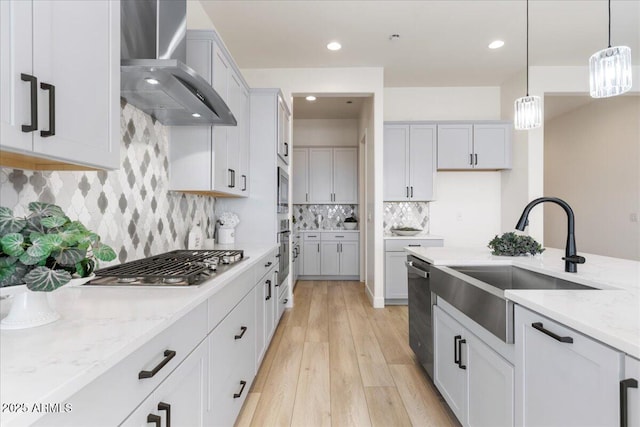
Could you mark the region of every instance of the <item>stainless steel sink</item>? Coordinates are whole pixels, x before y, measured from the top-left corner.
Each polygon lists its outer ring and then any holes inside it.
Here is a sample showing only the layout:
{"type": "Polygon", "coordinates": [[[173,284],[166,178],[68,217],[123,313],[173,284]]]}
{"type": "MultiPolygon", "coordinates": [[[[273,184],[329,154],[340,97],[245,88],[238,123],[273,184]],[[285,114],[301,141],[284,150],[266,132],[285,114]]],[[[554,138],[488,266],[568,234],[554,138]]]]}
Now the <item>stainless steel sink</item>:
{"type": "Polygon", "coordinates": [[[552,290],[594,290],[594,288],[512,266],[472,266],[450,267],[437,266],[431,269],[431,289],[438,297],[442,298],[506,343],[513,343],[514,334],[513,319],[513,303],[507,300],[504,295],[505,290],[516,289],[533,290],[537,289],[552,290]]]}

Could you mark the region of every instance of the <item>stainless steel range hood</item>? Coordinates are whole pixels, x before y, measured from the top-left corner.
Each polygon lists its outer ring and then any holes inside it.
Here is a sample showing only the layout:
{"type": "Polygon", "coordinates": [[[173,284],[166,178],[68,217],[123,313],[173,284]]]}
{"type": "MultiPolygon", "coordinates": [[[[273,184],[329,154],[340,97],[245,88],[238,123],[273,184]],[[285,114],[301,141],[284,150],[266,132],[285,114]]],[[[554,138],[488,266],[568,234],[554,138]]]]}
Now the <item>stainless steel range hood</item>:
{"type": "Polygon", "coordinates": [[[165,125],[237,125],[237,121],[224,101],[208,82],[185,64],[186,58],[186,0],[121,0],[121,96],[129,103],[144,111],[165,125]]]}

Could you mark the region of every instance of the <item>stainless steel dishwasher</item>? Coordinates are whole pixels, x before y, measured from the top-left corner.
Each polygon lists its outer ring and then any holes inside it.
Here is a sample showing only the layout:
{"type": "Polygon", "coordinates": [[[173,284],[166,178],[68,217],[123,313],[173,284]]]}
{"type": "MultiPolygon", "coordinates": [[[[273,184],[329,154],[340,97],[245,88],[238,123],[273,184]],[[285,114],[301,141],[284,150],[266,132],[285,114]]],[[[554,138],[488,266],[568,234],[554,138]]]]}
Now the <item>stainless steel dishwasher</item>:
{"type": "Polygon", "coordinates": [[[416,355],[420,363],[424,368],[429,376],[433,379],[433,330],[432,307],[435,303],[435,294],[432,294],[430,283],[430,274],[431,264],[413,256],[409,255],[406,262],[408,278],[408,303],[409,325],[409,338],[410,346],[416,355]]]}

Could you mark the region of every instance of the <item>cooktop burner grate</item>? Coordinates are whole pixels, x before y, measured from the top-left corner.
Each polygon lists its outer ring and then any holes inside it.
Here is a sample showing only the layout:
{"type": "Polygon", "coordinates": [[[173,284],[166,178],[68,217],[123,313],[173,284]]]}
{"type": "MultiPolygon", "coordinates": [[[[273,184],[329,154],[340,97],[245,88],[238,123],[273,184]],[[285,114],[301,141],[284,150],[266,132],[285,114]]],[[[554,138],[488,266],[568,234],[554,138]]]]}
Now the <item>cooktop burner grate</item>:
{"type": "Polygon", "coordinates": [[[167,283],[180,281],[192,284],[201,279],[203,274],[207,275],[210,270],[215,269],[216,265],[232,264],[243,259],[243,250],[176,250],[170,252],[102,269],[95,271],[96,276],[120,279],[120,283],[125,283],[127,279],[148,280],[163,280],[167,283]]]}

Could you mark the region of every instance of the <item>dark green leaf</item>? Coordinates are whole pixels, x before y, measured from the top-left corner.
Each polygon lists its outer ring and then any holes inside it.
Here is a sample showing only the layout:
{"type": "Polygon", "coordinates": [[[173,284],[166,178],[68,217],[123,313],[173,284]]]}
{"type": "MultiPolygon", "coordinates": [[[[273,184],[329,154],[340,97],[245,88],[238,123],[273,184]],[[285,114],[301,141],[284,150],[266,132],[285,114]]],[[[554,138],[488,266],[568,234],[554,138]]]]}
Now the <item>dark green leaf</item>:
{"type": "Polygon", "coordinates": [[[26,220],[23,218],[17,218],[13,216],[13,212],[11,209],[4,207],[0,207],[0,237],[10,233],[16,233],[21,231],[26,225],[26,220]]]}
{"type": "Polygon", "coordinates": [[[39,264],[47,259],[48,255],[45,255],[37,257],[32,256],[26,251],[19,257],[19,261],[23,264],[29,266],[35,265],[39,264]]]}
{"type": "Polygon", "coordinates": [[[103,243],[99,243],[93,246],[93,253],[96,258],[101,261],[105,261],[106,262],[114,260],[116,258],[116,254],[114,250],[109,246],[103,243]]]}
{"type": "Polygon", "coordinates": [[[29,272],[23,279],[29,289],[33,291],[42,291],[49,292],[54,290],[67,283],[71,280],[71,275],[69,272],[62,270],[52,270],[46,267],[37,267],[29,272]]]}
{"type": "Polygon", "coordinates": [[[24,238],[22,234],[18,233],[10,233],[0,238],[0,243],[2,247],[3,252],[11,256],[18,257],[25,251],[23,246],[24,242],[24,238]]]}
{"type": "Polygon", "coordinates": [[[46,231],[44,227],[41,223],[41,221],[43,217],[39,216],[35,216],[27,218],[27,223],[24,231],[28,234],[33,233],[31,232],[43,233],[46,231]]]}
{"type": "Polygon", "coordinates": [[[56,205],[42,202],[31,202],[28,206],[29,211],[31,211],[33,216],[41,216],[45,217],[54,216],[65,217],[64,211],[60,207],[56,205]]]}
{"type": "Polygon", "coordinates": [[[73,248],[68,248],[53,252],[52,254],[58,263],[62,265],[68,266],[72,266],[84,259],[86,255],[86,250],[77,249],[73,248]]]}
{"type": "Polygon", "coordinates": [[[90,275],[94,270],[95,266],[95,262],[93,260],[89,259],[84,259],[76,264],[76,272],[82,277],[86,277],[90,275]]]}
{"type": "Polygon", "coordinates": [[[59,227],[65,224],[68,220],[69,219],[65,216],[52,216],[48,217],[42,218],[41,222],[44,227],[49,228],[54,228],[59,227]]]}
{"type": "Polygon", "coordinates": [[[0,257],[0,268],[9,266],[15,264],[18,260],[18,258],[16,257],[11,256],[7,257],[0,257]]]}
{"type": "Polygon", "coordinates": [[[35,258],[48,257],[54,248],[50,238],[46,235],[42,235],[32,239],[32,245],[27,249],[27,253],[31,256],[35,258]]]}
{"type": "Polygon", "coordinates": [[[7,266],[0,266],[0,287],[20,285],[24,283],[23,278],[27,272],[27,267],[19,263],[15,263],[15,264],[7,266]]]}

